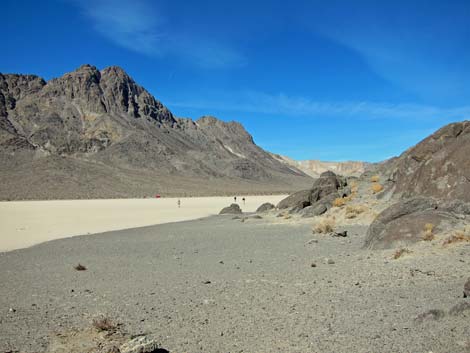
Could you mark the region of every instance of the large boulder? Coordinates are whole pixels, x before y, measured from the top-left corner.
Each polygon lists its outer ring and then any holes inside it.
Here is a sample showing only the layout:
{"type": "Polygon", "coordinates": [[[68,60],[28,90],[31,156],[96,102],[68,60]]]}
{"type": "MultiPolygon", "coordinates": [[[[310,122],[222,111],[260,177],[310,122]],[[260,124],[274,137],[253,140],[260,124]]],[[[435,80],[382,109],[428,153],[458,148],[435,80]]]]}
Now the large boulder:
{"type": "Polygon", "coordinates": [[[275,208],[275,206],[273,204],[269,203],[263,203],[262,205],[257,208],[256,212],[259,213],[266,212],[275,208]]]}
{"type": "Polygon", "coordinates": [[[220,215],[225,214],[242,214],[242,211],[239,205],[234,203],[231,204],[231,205],[222,209],[219,213],[220,215]]]}
{"type": "Polygon", "coordinates": [[[336,198],[348,196],[351,192],[347,182],[346,178],[341,177],[330,171],[322,173],[318,179],[316,179],[311,189],[297,192],[280,201],[276,208],[282,209],[291,208],[291,213],[298,213],[311,206],[314,207],[304,213],[307,218],[309,214],[322,212],[325,207],[329,209],[336,198]]]}
{"type": "Polygon", "coordinates": [[[457,201],[447,202],[433,198],[421,197],[416,197],[410,199],[402,200],[389,207],[377,216],[368,229],[365,241],[364,247],[371,249],[385,249],[412,244],[422,240],[423,233],[426,224],[432,224],[435,232],[445,231],[456,227],[469,212],[469,205],[457,201]]]}
{"type": "Polygon", "coordinates": [[[310,217],[318,216],[323,214],[328,211],[328,207],[323,203],[319,202],[314,205],[306,207],[299,212],[301,216],[305,218],[310,217]]]}
{"type": "Polygon", "coordinates": [[[297,192],[280,201],[277,206],[278,209],[282,209],[298,207],[304,208],[310,205],[310,200],[311,190],[303,190],[298,192],[297,192]]]}

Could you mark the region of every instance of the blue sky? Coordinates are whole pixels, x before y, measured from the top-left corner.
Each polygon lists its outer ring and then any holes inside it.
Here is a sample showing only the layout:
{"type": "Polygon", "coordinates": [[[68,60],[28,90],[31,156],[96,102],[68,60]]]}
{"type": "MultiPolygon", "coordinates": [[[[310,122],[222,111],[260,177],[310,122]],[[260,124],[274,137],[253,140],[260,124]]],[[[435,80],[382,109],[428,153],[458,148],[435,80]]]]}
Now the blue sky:
{"type": "Polygon", "coordinates": [[[0,73],[35,73],[47,79],[60,76],[87,62],[101,68],[117,64],[179,116],[197,118],[202,115],[213,115],[223,120],[240,121],[263,148],[298,159],[379,161],[398,154],[448,122],[470,119],[470,1],[359,1],[254,1],[104,0],[5,0],[1,2],[5,28],[3,40],[4,53],[0,57],[0,73]]]}

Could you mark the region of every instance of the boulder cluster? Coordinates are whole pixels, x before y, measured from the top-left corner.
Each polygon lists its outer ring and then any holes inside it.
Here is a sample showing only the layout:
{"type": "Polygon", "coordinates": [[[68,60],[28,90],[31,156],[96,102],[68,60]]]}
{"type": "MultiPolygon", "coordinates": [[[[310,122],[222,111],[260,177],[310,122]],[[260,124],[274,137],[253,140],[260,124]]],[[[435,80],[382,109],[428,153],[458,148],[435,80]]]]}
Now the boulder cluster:
{"type": "Polygon", "coordinates": [[[351,191],[346,178],[336,175],[334,172],[328,171],[323,173],[316,179],[311,189],[303,190],[293,194],[281,201],[277,206],[278,209],[290,209],[289,213],[295,213],[299,214],[303,217],[311,217],[321,215],[331,208],[334,200],[338,198],[349,196],[351,191]]]}
{"type": "MultiPolygon", "coordinates": [[[[255,213],[263,213],[274,209],[287,210],[292,214],[298,214],[304,217],[311,217],[320,215],[328,211],[332,206],[334,200],[338,198],[346,197],[350,195],[351,189],[348,185],[346,178],[335,174],[334,172],[328,171],[321,174],[319,178],[314,181],[312,188],[297,192],[280,201],[277,206],[270,203],[265,203],[259,206],[255,213]]],[[[242,212],[238,204],[233,203],[229,206],[222,209],[218,214],[241,214],[242,212]]]]}

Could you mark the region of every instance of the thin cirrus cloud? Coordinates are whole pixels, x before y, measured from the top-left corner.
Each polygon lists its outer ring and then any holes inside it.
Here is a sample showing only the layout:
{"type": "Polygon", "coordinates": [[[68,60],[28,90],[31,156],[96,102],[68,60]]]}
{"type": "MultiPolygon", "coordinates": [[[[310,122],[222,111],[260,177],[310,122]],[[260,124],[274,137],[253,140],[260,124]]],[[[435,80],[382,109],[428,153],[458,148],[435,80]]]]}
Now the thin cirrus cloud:
{"type": "Polygon", "coordinates": [[[132,51],[154,57],[170,57],[200,67],[208,69],[217,69],[244,66],[246,62],[245,57],[238,51],[225,44],[195,33],[184,33],[174,29],[170,31],[171,25],[171,20],[160,13],[151,2],[143,0],[120,0],[116,1],[106,0],[70,0],[79,7],[83,15],[92,23],[93,29],[105,38],[117,45],[132,51]]]}
{"type": "Polygon", "coordinates": [[[314,31],[353,50],[364,58],[371,68],[380,76],[426,99],[449,101],[469,100],[470,96],[468,85],[470,77],[468,40],[470,33],[470,9],[466,1],[430,2],[397,1],[389,2],[346,2],[338,0],[319,5],[311,18],[304,18],[304,22],[314,31]]]}
{"type": "Polygon", "coordinates": [[[397,104],[377,102],[329,102],[317,101],[307,98],[290,96],[283,94],[269,94],[257,92],[247,92],[239,94],[232,94],[230,99],[223,97],[214,100],[174,101],[168,100],[167,104],[172,107],[177,108],[229,111],[237,112],[269,114],[292,116],[303,116],[317,118],[328,116],[339,118],[380,119],[425,120],[434,119],[438,120],[442,118],[458,120],[470,119],[470,106],[464,106],[452,108],[442,108],[437,106],[413,104],[397,104]]]}

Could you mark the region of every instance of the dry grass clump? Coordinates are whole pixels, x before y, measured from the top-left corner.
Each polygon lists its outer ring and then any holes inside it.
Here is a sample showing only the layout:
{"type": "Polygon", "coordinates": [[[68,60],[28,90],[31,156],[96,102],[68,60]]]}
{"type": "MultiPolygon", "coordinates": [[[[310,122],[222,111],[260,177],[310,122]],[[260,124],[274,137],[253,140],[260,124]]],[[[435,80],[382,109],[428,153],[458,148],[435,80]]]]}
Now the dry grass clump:
{"type": "Polygon", "coordinates": [[[444,246],[456,243],[463,242],[470,242],[470,235],[468,234],[470,230],[467,228],[463,229],[465,230],[458,230],[444,240],[442,244],[444,246]]]}
{"type": "Polygon", "coordinates": [[[372,183],[376,183],[379,182],[380,178],[380,176],[379,175],[375,175],[371,177],[370,180],[372,183]]]}
{"type": "Polygon", "coordinates": [[[94,318],[92,324],[94,328],[101,332],[102,331],[111,331],[116,329],[116,325],[107,317],[94,318]]]}
{"type": "Polygon", "coordinates": [[[347,200],[346,198],[336,198],[333,202],[333,207],[341,207],[345,205],[347,200]]]}
{"type": "Polygon", "coordinates": [[[422,238],[425,241],[432,241],[435,237],[433,232],[434,228],[434,224],[430,223],[426,223],[424,226],[422,238]]]}
{"type": "Polygon", "coordinates": [[[345,216],[347,219],[351,219],[355,218],[360,214],[366,211],[367,209],[367,207],[363,205],[348,205],[346,208],[345,216]]]}
{"type": "Polygon", "coordinates": [[[74,266],[74,269],[78,271],[85,271],[88,269],[83,265],[82,265],[79,263],[78,265],[74,266]]]}
{"type": "Polygon", "coordinates": [[[375,184],[372,184],[371,188],[373,193],[375,194],[383,190],[383,186],[382,185],[378,183],[373,183],[375,184]]]}
{"type": "Polygon", "coordinates": [[[331,233],[334,231],[335,223],[335,219],[330,217],[325,217],[315,224],[312,229],[313,233],[321,233],[326,234],[331,233]]]}
{"type": "Polygon", "coordinates": [[[352,194],[356,194],[358,191],[358,182],[356,180],[352,180],[349,184],[351,188],[351,192],[352,194]]]}
{"type": "Polygon", "coordinates": [[[397,259],[401,257],[406,254],[410,254],[412,251],[406,248],[401,248],[396,250],[392,257],[393,259],[397,259]]]}

